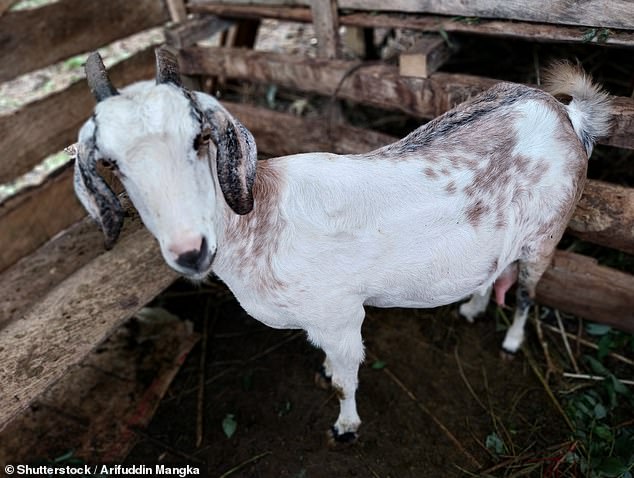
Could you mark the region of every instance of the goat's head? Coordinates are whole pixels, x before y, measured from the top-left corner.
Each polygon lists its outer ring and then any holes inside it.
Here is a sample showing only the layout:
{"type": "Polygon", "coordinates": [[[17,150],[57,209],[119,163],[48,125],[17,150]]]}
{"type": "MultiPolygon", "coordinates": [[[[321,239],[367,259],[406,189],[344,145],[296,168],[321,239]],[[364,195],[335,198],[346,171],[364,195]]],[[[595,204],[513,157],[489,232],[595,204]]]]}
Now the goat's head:
{"type": "Polygon", "coordinates": [[[86,74],[89,86],[97,101],[94,115],[80,129],[75,168],[75,190],[81,202],[104,232],[106,249],[114,246],[123,222],[123,210],[116,196],[97,172],[97,161],[111,166],[123,185],[145,224],[158,241],[166,262],[177,271],[193,279],[203,279],[210,271],[217,244],[218,212],[224,207],[223,200],[236,214],[247,214],[253,207],[252,187],[255,175],[256,149],[252,135],[211,96],[182,87],[176,59],[167,49],[156,49],[157,70],[156,81],[136,83],[118,92],[111,83],[99,54],[93,53],[86,62],[86,74]]]}

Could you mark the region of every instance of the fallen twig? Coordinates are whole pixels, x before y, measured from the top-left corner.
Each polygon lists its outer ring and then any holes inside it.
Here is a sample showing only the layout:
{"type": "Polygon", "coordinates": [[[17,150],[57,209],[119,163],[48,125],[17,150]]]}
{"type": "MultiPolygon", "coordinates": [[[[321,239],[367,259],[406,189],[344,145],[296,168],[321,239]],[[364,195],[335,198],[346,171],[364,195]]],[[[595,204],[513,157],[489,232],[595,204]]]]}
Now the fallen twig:
{"type": "Polygon", "coordinates": [[[526,344],[523,344],[522,349],[529,365],[540,382],[556,409],[564,419],[567,425],[571,431],[574,431],[575,429],[570,419],[555,396],[547,381],[542,374],[539,369],[536,362],[526,344]]]}
{"type": "Polygon", "coordinates": [[[578,365],[571,350],[566,333],[564,329],[563,324],[559,312],[557,309],[554,310],[558,325],[558,326],[564,345],[574,369],[575,369],[576,373],[580,372],[578,365]]]}
{"type": "MultiPolygon", "coordinates": [[[[587,374],[564,372],[563,376],[568,378],[581,379],[597,381],[603,381],[608,377],[603,376],[591,375],[587,374]]],[[[630,380],[616,378],[622,383],[628,385],[634,386],[634,381],[630,380]]]]}
{"type": "MultiPolygon", "coordinates": [[[[594,343],[578,336],[568,332],[564,332],[566,336],[573,339],[579,343],[583,345],[593,349],[598,350],[598,346],[594,343]]],[[[618,354],[614,352],[610,352],[606,355],[629,365],[634,366],[634,361],[622,355],[618,354]]],[[[548,324],[543,324],[543,327],[555,332],[561,332],[556,328],[548,324]]]]}
{"type": "Polygon", "coordinates": [[[238,471],[248,465],[268,455],[273,453],[270,451],[266,451],[251,458],[237,465],[221,475],[219,478],[225,478],[238,471]]]}

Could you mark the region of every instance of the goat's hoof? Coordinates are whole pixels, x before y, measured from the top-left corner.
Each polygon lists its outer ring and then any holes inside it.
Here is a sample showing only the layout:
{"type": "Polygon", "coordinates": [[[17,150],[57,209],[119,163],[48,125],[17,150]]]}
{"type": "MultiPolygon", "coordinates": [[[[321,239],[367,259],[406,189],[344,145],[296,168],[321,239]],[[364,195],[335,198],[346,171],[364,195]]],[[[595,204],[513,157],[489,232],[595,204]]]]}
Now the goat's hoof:
{"type": "Polygon", "coordinates": [[[500,350],[500,358],[504,361],[509,362],[515,359],[516,355],[516,351],[512,351],[502,347],[500,350]]]}
{"type": "Polygon", "coordinates": [[[328,442],[330,446],[344,445],[348,444],[352,444],[356,442],[358,438],[358,433],[350,431],[350,432],[339,433],[336,427],[332,426],[328,433],[328,442]]]}
{"type": "Polygon", "coordinates": [[[332,385],[332,381],[331,377],[328,377],[325,372],[325,368],[322,366],[315,374],[314,378],[314,382],[317,387],[326,390],[330,390],[332,385]]]}

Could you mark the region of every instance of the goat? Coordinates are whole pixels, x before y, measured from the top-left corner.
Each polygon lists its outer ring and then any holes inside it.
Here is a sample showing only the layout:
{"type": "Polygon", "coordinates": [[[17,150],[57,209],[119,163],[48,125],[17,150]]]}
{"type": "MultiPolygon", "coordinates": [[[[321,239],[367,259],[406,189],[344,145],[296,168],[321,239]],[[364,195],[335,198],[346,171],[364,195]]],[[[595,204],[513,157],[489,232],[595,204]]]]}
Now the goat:
{"type": "Polygon", "coordinates": [[[157,49],[157,81],[134,83],[120,92],[111,84],[99,55],[94,52],[86,62],[87,81],[97,101],[94,114],[81,128],[75,167],[75,188],[79,199],[104,232],[106,248],[113,247],[124,217],[118,200],[95,169],[98,159],[111,163],[148,230],[156,237],[167,265],[196,282],[213,273],[226,283],[248,314],[271,327],[304,329],[310,342],[326,351],[323,372],[339,393],[340,413],[330,432],[335,441],[355,440],[360,423],[355,401],[358,368],[364,357],[361,329],[366,306],[430,308],[472,297],[459,310],[469,321],[485,310],[493,287],[499,301],[517,277],[518,283],[514,320],[504,339],[503,350],[517,352],[537,283],[551,259],[584,186],[587,162],[596,138],[609,132],[609,98],[579,69],[563,62],[550,71],[549,92],[573,98],[566,106],[550,94],[529,86],[501,83],[435,119],[396,142],[366,154],[347,155],[308,153],[257,161],[256,145],[251,133],[212,96],[183,88],[176,59],[167,49],[157,49]]]}

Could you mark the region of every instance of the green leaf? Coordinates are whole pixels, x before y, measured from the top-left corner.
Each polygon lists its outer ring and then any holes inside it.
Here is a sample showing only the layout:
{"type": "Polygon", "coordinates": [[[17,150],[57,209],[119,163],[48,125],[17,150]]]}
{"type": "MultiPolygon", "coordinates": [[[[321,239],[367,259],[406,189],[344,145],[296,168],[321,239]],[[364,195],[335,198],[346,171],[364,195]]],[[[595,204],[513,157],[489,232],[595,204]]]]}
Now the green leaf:
{"type": "Polygon", "coordinates": [[[625,463],[631,463],[634,459],[634,432],[629,432],[628,429],[622,429],[618,435],[614,443],[614,453],[623,459],[625,463]]]}
{"type": "Polygon", "coordinates": [[[628,467],[626,467],[620,459],[615,457],[605,457],[599,464],[596,468],[596,471],[602,472],[605,476],[612,477],[616,477],[628,471],[628,467]]]}
{"type": "Polygon", "coordinates": [[[253,388],[253,370],[248,370],[242,377],[241,381],[242,389],[246,392],[251,391],[253,388]]]}
{"type": "Polygon", "coordinates": [[[447,32],[443,28],[439,28],[438,32],[441,37],[444,41],[447,46],[452,49],[454,48],[454,45],[449,36],[447,32]]]}
{"type": "Polygon", "coordinates": [[[499,455],[505,452],[506,448],[504,443],[500,437],[498,436],[496,432],[493,432],[487,436],[485,440],[485,445],[487,449],[496,455],[499,455]]]}
{"type": "Polygon", "coordinates": [[[611,326],[603,324],[599,324],[590,322],[588,322],[585,326],[587,333],[591,335],[601,336],[607,334],[612,330],[611,326]]]}
{"type": "Polygon", "coordinates": [[[381,360],[376,360],[371,366],[372,369],[376,370],[380,370],[386,367],[386,362],[385,362],[381,360]]]}
{"type": "Polygon", "coordinates": [[[607,356],[610,351],[613,340],[610,334],[607,334],[602,336],[597,345],[598,349],[597,354],[599,360],[603,360],[607,356]]]}
{"type": "Polygon", "coordinates": [[[599,32],[596,39],[597,43],[605,43],[613,32],[610,29],[604,28],[599,31],[599,32]]]}
{"type": "Polygon", "coordinates": [[[606,417],[607,415],[607,411],[603,405],[601,404],[596,404],[594,408],[594,414],[596,418],[596,419],[600,420],[606,417]]]}
{"type": "Polygon", "coordinates": [[[597,33],[597,29],[596,28],[593,28],[585,30],[582,36],[582,41],[585,42],[590,42],[596,37],[597,33]]]}
{"type": "Polygon", "coordinates": [[[611,441],[613,437],[611,429],[606,426],[601,425],[594,427],[593,434],[598,438],[601,440],[606,441],[611,441]]]}
{"type": "Polygon", "coordinates": [[[630,390],[617,378],[614,375],[610,374],[610,380],[613,387],[616,392],[623,395],[628,396],[632,395],[631,394],[630,390]]]}
{"type": "Polygon", "coordinates": [[[79,55],[66,60],[64,63],[65,68],[69,70],[74,69],[81,68],[83,65],[86,59],[85,55],[79,55]]]}
{"type": "Polygon", "coordinates": [[[583,356],[585,357],[586,362],[588,362],[594,373],[598,374],[599,375],[605,376],[609,375],[609,371],[606,369],[604,365],[600,363],[597,359],[588,355],[583,356]]]}
{"type": "Polygon", "coordinates": [[[231,438],[234,434],[237,428],[237,423],[235,419],[233,414],[227,414],[222,422],[222,428],[224,433],[227,438],[231,438]]]}

